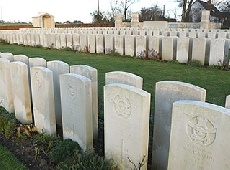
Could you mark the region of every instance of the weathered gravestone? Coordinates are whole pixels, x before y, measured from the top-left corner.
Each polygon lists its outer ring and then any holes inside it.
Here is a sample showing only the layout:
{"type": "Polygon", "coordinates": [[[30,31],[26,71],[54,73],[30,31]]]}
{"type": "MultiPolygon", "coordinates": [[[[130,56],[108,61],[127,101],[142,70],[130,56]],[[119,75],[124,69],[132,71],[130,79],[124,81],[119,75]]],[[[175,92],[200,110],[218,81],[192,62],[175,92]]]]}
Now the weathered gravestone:
{"type": "Polygon", "coordinates": [[[132,73],[125,72],[121,71],[115,71],[111,72],[105,73],[105,84],[108,85],[106,84],[119,83],[124,84],[137,87],[138,88],[142,89],[143,82],[143,78],[132,73]]]}
{"type": "Polygon", "coordinates": [[[47,62],[47,68],[51,70],[53,72],[53,76],[54,92],[55,107],[56,123],[61,126],[62,124],[62,112],[61,105],[60,88],[60,83],[59,76],[62,74],[69,73],[69,66],[68,64],[58,60],[55,60],[47,62]]]}
{"type": "Polygon", "coordinates": [[[0,58],[0,106],[4,107],[9,113],[14,113],[14,102],[12,90],[12,85],[10,75],[10,64],[11,64],[9,60],[2,58],[0,58]]]}
{"type": "Polygon", "coordinates": [[[172,111],[173,103],[178,100],[192,100],[205,101],[206,95],[206,90],[197,86],[187,83],[176,81],[161,81],[156,83],[155,94],[155,109],[154,126],[153,139],[152,158],[153,162],[152,164],[154,169],[161,170],[167,169],[168,156],[169,152],[170,138],[171,120],[172,116],[172,111]]]}
{"type": "Polygon", "coordinates": [[[226,98],[225,104],[225,108],[230,109],[230,96],[229,94],[226,98]]]}
{"type": "Polygon", "coordinates": [[[63,137],[66,139],[71,139],[77,142],[83,150],[89,150],[93,148],[93,132],[92,109],[92,95],[91,80],[85,77],[78,74],[70,73],[60,75],[60,89],[61,93],[62,113],[62,117],[63,137]]]}
{"type": "Polygon", "coordinates": [[[112,158],[118,165],[120,169],[135,169],[133,168],[147,169],[148,150],[149,130],[149,124],[150,102],[150,94],[136,87],[123,84],[111,84],[104,86],[104,115],[105,147],[105,158],[112,158]],[[139,163],[143,165],[139,168],[139,163]]]}
{"type": "Polygon", "coordinates": [[[228,149],[229,142],[230,120],[230,110],[216,105],[198,101],[178,101],[173,104],[172,124],[171,128],[170,147],[170,151],[168,165],[168,170],[190,169],[199,170],[197,169],[218,170],[225,170],[230,169],[230,149],[228,149]]]}
{"type": "Polygon", "coordinates": [[[56,134],[56,121],[55,117],[54,96],[53,75],[52,71],[47,68],[41,67],[32,67],[31,70],[31,85],[33,101],[33,111],[34,121],[35,125],[40,133],[45,132],[43,133],[50,134],[56,134]]]}
{"type": "Polygon", "coordinates": [[[79,74],[88,78],[91,80],[92,94],[92,113],[93,129],[93,133],[94,139],[97,139],[98,133],[98,73],[97,69],[94,68],[90,66],[86,65],[73,65],[71,66],[70,67],[70,73],[72,73],[79,74]]]}
{"type": "Polygon", "coordinates": [[[29,86],[28,71],[28,66],[24,63],[17,61],[11,63],[10,68],[11,81],[15,83],[12,83],[12,92],[14,101],[15,111],[15,116],[20,122],[24,124],[28,124],[32,123],[31,101],[31,95],[29,86]]]}

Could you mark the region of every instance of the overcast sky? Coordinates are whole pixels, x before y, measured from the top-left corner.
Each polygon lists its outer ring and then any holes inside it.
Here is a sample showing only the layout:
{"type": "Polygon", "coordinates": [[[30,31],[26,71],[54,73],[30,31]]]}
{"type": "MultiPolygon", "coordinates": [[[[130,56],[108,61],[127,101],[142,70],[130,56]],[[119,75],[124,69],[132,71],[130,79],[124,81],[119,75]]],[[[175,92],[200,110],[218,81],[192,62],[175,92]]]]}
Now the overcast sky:
{"type": "MultiPolygon", "coordinates": [[[[14,21],[16,22],[21,21],[28,22],[32,22],[32,17],[38,15],[38,12],[47,12],[54,16],[55,22],[63,22],[68,20],[71,21],[77,20],[81,21],[85,23],[90,23],[92,20],[90,13],[97,9],[98,0],[0,0],[0,19],[7,21],[14,21]]],[[[143,7],[149,7],[156,4],[163,9],[163,5],[166,5],[166,16],[170,12],[174,11],[176,7],[176,4],[174,0],[140,0],[139,2],[131,6],[132,12],[138,12],[143,7]]],[[[110,4],[111,0],[100,0],[100,9],[104,11],[110,10],[110,4]]],[[[177,9],[179,14],[181,12],[177,9]]]]}

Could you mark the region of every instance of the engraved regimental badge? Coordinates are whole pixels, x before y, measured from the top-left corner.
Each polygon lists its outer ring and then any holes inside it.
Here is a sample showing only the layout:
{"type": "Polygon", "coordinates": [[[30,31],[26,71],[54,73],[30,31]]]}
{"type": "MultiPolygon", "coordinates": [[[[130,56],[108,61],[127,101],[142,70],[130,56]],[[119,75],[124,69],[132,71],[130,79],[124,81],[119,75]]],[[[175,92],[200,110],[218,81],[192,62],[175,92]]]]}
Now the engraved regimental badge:
{"type": "Polygon", "coordinates": [[[195,116],[197,117],[194,117],[187,122],[187,126],[186,128],[188,137],[194,142],[201,145],[206,146],[211,145],[214,141],[216,137],[216,134],[217,130],[214,126],[209,120],[205,118],[200,116],[195,116]]]}

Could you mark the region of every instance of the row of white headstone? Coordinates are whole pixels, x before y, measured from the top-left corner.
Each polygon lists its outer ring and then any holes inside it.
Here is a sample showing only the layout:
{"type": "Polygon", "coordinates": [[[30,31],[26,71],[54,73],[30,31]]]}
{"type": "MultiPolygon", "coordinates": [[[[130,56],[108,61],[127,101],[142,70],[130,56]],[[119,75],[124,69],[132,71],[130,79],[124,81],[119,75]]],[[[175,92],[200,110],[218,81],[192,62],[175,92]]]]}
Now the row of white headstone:
{"type": "Polygon", "coordinates": [[[36,33],[42,33],[46,34],[55,33],[66,33],[75,34],[73,33],[82,34],[104,34],[125,35],[142,35],[157,36],[161,35],[168,36],[176,36],[183,37],[185,36],[193,38],[229,38],[230,34],[229,36],[230,31],[228,30],[212,29],[188,29],[184,28],[184,29],[181,28],[159,29],[149,27],[143,27],[145,28],[139,27],[90,27],[84,28],[60,28],[44,29],[36,28],[30,29],[32,28],[26,29],[20,29],[20,33],[27,33],[31,34],[36,33]]]}
{"type": "Polygon", "coordinates": [[[121,55],[125,55],[134,56],[142,58],[156,58],[157,54],[161,55],[162,60],[166,60],[170,61],[175,60],[181,63],[186,63],[193,60],[199,61],[201,65],[220,65],[227,64],[224,62],[228,62],[228,57],[230,46],[230,39],[225,38],[193,38],[173,36],[166,37],[164,36],[146,36],[136,35],[138,36],[130,35],[117,35],[109,34],[105,35],[101,34],[31,34],[27,33],[27,34],[10,33],[2,32],[1,38],[11,44],[20,44],[32,46],[41,45],[47,48],[51,48],[62,49],[69,48],[77,51],[93,53],[103,53],[108,54],[113,53],[117,53],[121,55]]]}
{"type": "MultiPolygon", "coordinates": [[[[84,150],[93,149],[93,135],[96,139],[97,127],[95,130],[95,122],[97,125],[97,117],[95,111],[93,113],[94,105],[97,113],[97,97],[93,96],[93,83],[95,86],[95,90],[97,95],[97,70],[89,66],[70,66],[70,74],[68,71],[69,65],[60,61],[51,61],[47,62],[41,58],[31,58],[21,55],[13,55],[9,53],[1,53],[0,64],[0,83],[1,87],[0,96],[1,105],[12,112],[15,110],[15,115],[17,119],[23,123],[32,123],[32,114],[31,109],[29,79],[31,79],[31,86],[33,105],[33,112],[34,122],[40,132],[43,131],[49,134],[55,134],[58,121],[58,117],[56,106],[61,107],[62,123],[64,138],[69,138],[77,141],[84,150]],[[60,84],[60,94],[55,90],[60,84]],[[55,99],[55,94],[60,96],[55,99]]],[[[205,102],[206,98],[206,90],[191,84],[177,81],[162,81],[156,83],[155,92],[155,108],[152,156],[153,161],[152,166],[155,169],[230,169],[230,151],[228,147],[230,124],[230,96],[227,96],[226,103],[226,108],[211,104],[205,102]]],[[[119,71],[111,72],[105,74],[104,98],[104,121],[105,143],[105,157],[114,159],[118,164],[121,169],[127,169],[140,167],[142,169],[147,169],[149,134],[150,94],[142,89],[143,83],[143,79],[133,74],[119,71]]]]}

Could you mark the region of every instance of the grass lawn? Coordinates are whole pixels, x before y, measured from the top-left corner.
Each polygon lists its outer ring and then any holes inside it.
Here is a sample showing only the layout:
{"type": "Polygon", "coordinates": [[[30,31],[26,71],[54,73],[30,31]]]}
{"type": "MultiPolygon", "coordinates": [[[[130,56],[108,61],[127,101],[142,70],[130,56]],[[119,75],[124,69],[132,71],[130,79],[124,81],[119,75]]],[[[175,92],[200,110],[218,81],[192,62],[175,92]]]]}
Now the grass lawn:
{"type": "Polygon", "coordinates": [[[143,60],[129,57],[125,56],[119,56],[99,54],[89,54],[77,53],[72,51],[56,50],[54,49],[50,50],[46,50],[42,48],[37,48],[18,46],[16,45],[0,44],[0,52],[10,52],[14,54],[23,54],[29,57],[42,57],[48,61],[53,60],[61,60],[71,65],[76,65],[83,64],[91,66],[98,70],[99,102],[99,116],[103,119],[103,87],[105,83],[104,77],[106,72],[115,71],[124,71],[136,74],[144,78],[143,89],[151,94],[151,98],[150,139],[152,136],[152,129],[153,125],[154,109],[155,87],[156,82],[165,80],[170,81],[180,81],[192,84],[206,89],[206,100],[207,102],[223,106],[225,105],[225,100],[226,96],[230,94],[230,71],[225,71],[216,67],[207,67],[181,64],[174,62],[166,62],[150,60],[143,60]]]}
{"type": "Polygon", "coordinates": [[[0,146],[0,169],[5,170],[26,170],[26,167],[18,161],[18,159],[10,152],[4,147],[1,144],[0,146]]]}

